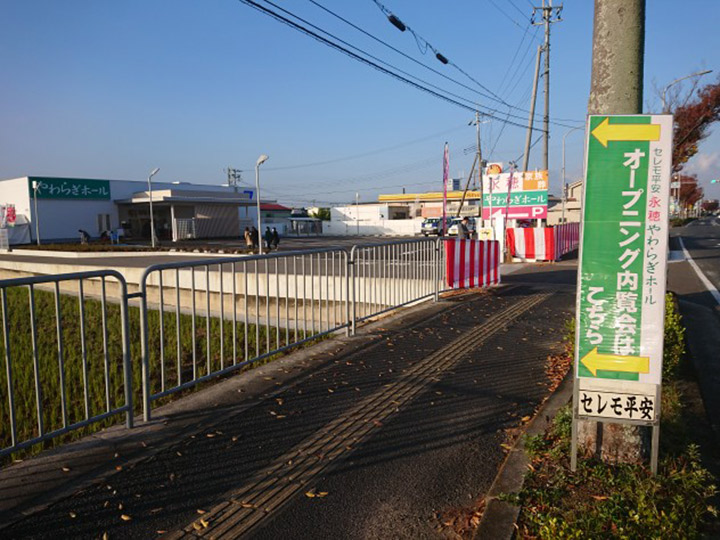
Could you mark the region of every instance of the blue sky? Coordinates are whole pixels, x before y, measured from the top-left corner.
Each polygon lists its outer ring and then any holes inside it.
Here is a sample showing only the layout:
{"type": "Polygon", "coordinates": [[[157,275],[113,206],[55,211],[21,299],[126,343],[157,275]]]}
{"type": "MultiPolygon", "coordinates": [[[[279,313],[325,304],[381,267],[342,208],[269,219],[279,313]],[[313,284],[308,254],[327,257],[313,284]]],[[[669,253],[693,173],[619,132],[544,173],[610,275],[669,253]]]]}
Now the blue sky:
{"type": "MultiPolygon", "coordinates": [[[[420,191],[441,187],[443,142],[450,142],[451,174],[469,173],[473,155],[464,151],[475,143],[471,112],[431,96],[346,57],[235,0],[126,0],[118,3],[99,0],[3,0],[0,21],[0,60],[3,76],[0,110],[0,179],[30,174],[143,180],[154,166],[162,168],[156,180],[221,184],[228,166],[242,169],[245,182],[254,183],[254,162],[262,152],[270,156],[261,173],[267,195],[287,203],[305,204],[350,201],[358,190],[363,201],[373,200],[381,192],[420,191]]],[[[383,0],[383,4],[450,60],[507,102],[517,106],[515,122],[526,123],[535,47],[540,43],[541,28],[529,26],[530,0],[383,0]]],[[[714,69],[703,80],[710,83],[719,76],[720,4],[715,0],[694,0],[685,4],[679,17],[677,1],[647,0],[645,95],[648,113],[661,109],[655,88],[700,69],[714,69]]],[[[423,55],[412,34],[395,29],[372,0],[316,1],[408,55],[464,85],[440,77],[368,38],[306,0],[278,1],[274,3],[387,62],[443,89],[490,109],[499,105],[476,93],[477,84],[454,67],[437,62],[430,50],[423,55]]],[[[590,83],[593,1],[565,0],[562,22],[552,26],[551,77],[551,116],[567,126],[584,120],[590,83]]],[[[525,130],[493,120],[482,126],[485,158],[506,162],[522,155],[525,130]]],[[[704,181],[720,175],[720,126],[688,167],[704,181]]],[[[562,141],[568,128],[552,124],[550,148],[551,191],[559,192],[562,141]]],[[[582,136],[580,130],[567,137],[567,172],[571,179],[582,173],[582,136]]],[[[531,152],[530,168],[541,166],[541,142],[531,152]]]]}

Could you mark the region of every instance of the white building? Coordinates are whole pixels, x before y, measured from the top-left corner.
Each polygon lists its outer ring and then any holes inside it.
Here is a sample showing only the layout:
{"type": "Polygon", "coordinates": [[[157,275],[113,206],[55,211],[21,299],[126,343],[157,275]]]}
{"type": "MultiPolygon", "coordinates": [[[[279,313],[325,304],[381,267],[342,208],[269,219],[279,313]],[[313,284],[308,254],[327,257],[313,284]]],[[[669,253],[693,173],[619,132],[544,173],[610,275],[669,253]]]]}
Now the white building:
{"type": "MultiPolygon", "coordinates": [[[[36,240],[36,228],[42,241],[78,240],[80,230],[85,230],[93,237],[98,237],[103,231],[120,230],[126,238],[150,239],[150,195],[146,181],[135,181],[68,178],[28,176],[0,181],[0,206],[14,207],[18,226],[29,227],[32,242],[36,240]]],[[[254,225],[256,216],[254,190],[241,188],[237,191],[230,187],[180,183],[152,182],[152,201],[156,234],[161,239],[177,241],[185,238],[238,237],[245,226],[254,225]]]]}
{"type": "MultiPolygon", "coordinates": [[[[581,221],[583,181],[579,180],[567,185],[567,196],[564,214],[564,223],[577,223],[581,221]]],[[[547,226],[553,226],[563,223],[563,218],[562,201],[560,198],[560,202],[548,207],[547,226]]]]}

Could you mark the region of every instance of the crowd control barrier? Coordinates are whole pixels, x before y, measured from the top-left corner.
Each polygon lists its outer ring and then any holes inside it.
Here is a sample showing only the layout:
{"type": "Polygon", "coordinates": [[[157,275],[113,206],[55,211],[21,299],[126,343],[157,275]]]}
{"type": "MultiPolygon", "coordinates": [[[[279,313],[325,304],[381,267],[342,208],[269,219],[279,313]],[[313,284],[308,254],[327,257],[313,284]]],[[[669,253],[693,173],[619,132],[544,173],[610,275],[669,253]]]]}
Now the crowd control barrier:
{"type": "Polygon", "coordinates": [[[454,289],[480,287],[499,284],[500,280],[499,264],[500,258],[499,241],[489,241],[462,239],[445,239],[446,273],[448,287],[454,289]]]}
{"type": "Polygon", "coordinates": [[[508,228],[506,234],[506,240],[509,252],[512,257],[527,261],[557,261],[564,255],[578,248],[579,242],[579,223],[570,223],[553,227],[537,228],[508,228]]]}

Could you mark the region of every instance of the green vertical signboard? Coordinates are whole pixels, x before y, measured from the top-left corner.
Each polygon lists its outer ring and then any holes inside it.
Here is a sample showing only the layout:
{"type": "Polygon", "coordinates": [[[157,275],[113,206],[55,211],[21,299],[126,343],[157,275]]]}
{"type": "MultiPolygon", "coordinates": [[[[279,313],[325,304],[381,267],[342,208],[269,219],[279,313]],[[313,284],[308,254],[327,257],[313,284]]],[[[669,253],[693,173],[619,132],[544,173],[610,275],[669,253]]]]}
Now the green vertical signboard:
{"type": "Polygon", "coordinates": [[[672,153],[672,117],[668,115],[589,116],[588,123],[581,247],[578,274],[577,329],[574,418],[591,418],[604,421],[656,425],[659,418],[659,395],[661,380],[669,204],[669,187],[672,153]]]}

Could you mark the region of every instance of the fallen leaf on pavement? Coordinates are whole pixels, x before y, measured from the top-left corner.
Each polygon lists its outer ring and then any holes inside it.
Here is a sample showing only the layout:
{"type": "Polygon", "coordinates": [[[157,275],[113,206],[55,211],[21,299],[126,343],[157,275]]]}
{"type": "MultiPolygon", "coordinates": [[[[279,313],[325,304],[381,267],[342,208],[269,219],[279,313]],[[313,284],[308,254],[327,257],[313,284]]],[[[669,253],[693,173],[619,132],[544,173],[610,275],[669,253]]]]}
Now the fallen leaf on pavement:
{"type": "Polygon", "coordinates": [[[129,515],[123,514],[120,516],[123,521],[130,521],[132,519],[129,515]]]}

